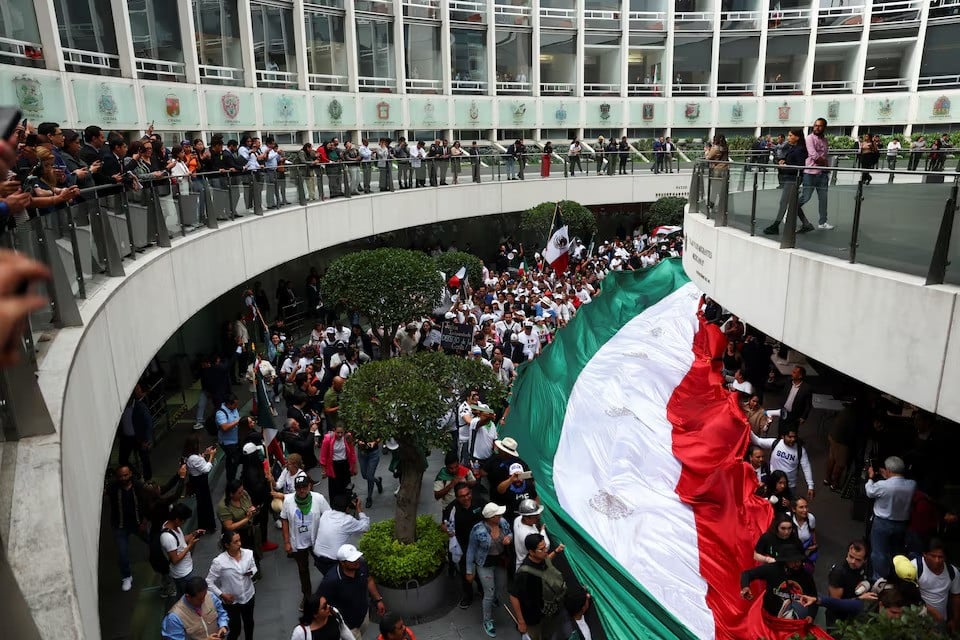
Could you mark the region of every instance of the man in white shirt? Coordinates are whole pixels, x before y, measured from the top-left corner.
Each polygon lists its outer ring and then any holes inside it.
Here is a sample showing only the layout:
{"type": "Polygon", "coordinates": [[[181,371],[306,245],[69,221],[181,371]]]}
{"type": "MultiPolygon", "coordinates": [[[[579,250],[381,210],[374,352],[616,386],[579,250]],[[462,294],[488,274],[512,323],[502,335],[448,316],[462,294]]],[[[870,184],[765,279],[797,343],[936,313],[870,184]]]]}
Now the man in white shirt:
{"type": "Polygon", "coordinates": [[[318,493],[312,491],[312,479],[306,474],[295,479],[295,493],[285,496],[281,513],[284,548],[296,561],[304,604],[312,592],[310,574],[309,561],[321,517],[330,508],[325,498],[318,493]]]}
{"type": "Polygon", "coordinates": [[[361,144],[358,148],[361,160],[362,186],[361,191],[365,193],[371,193],[372,164],[373,150],[370,148],[368,139],[362,139],[361,144]]]}
{"type": "Polygon", "coordinates": [[[738,369],[735,371],[734,376],[724,376],[727,383],[727,388],[732,391],[737,391],[745,395],[747,399],[754,393],[752,384],[743,377],[742,371],[738,369]]]}
{"type": "Polygon", "coordinates": [[[941,623],[946,622],[947,629],[952,632],[956,630],[960,621],[960,571],[954,566],[947,563],[943,541],[933,537],[928,543],[922,557],[912,560],[917,567],[917,582],[923,601],[930,616],[941,623]]]}
{"type": "Polygon", "coordinates": [[[523,322],[523,332],[520,337],[523,345],[523,353],[528,361],[533,360],[540,352],[540,339],[538,331],[534,327],[534,323],[528,320],[523,322]]]}
{"type": "Polygon", "coordinates": [[[799,439],[795,428],[791,428],[780,438],[760,438],[751,430],[751,443],[770,450],[770,472],[781,470],[786,474],[791,491],[796,495],[798,469],[802,471],[807,487],[807,500],[813,500],[815,493],[815,487],[808,455],[799,439]]]}
{"type": "Polygon", "coordinates": [[[501,320],[495,322],[494,327],[502,342],[504,335],[508,330],[512,333],[518,333],[522,330],[520,324],[514,319],[512,311],[505,311],[501,320]]]}
{"type": "Polygon", "coordinates": [[[169,571],[170,576],[174,583],[177,597],[183,596],[186,584],[193,575],[193,564],[191,551],[205,531],[200,530],[187,534],[183,534],[182,527],[190,518],[192,514],[192,509],[183,503],[177,503],[170,509],[170,517],[162,526],[160,537],[160,545],[170,562],[169,571]]]}
{"type": "Polygon", "coordinates": [[[887,162],[889,170],[895,170],[897,162],[898,154],[901,149],[901,144],[898,139],[894,138],[887,144],[887,162]]]}
{"type": "Polygon", "coordinates": [[[872,465],[868,467],[868,481],[865,487],[865,493],[867,497],[875,500],[873,508],[874,515],[870,538],[871,558],[874,580],[889,575],[892,558],[902,546],[911,513],[911,505],[917,482],[904,477],[905,463],[900,457],[892,456],[885,460],[881,469],[876,473],[872,465]],[[877,474],[882,479],[874,479],[877,474]]]}
{"type": "Polygon", "coordinates": [[[471,444],[469,457],[479,461],[481,468],[486,460],[493,455],[494,441],[499,438],[495,421],[495,414],[489,406],[485,404],[471,405],[472,414],[475,416],[471,422],[470,431],[471,444]]]}
{"type": "Polygon", "coordinates": [[[313,552],[316,566],[323,576],[330,569],[337,565],[337,551],[343,544],[355,544],[361,535],[370,529],[370,519],[362,510],[362,501],[357,495],[351,503],[351,496],[344,494],[337,494],[332,498],[331,509],[325,512],[320,519],[316,532],[313,545],[313,552]],[[347,511],[352,508],[357,516],[352,515],[347,511]]]}
{"type": "Polygon", "coordinates": [[[540,516],[544,507],[531,499],[525,499],[518,505],[518,514],[513,523],[513,536],[514,540],[516,569],[520,567],[527,555],[525,544],[526,537],[531,534],[539,534],[543,536],[545,544],[549,550],[550,542],[546,530],[546,526],[540,522],[540,516]]]}
{"type": "Polygon", "coordinates": [[[470,461],[470,453],[471,427],[474,416],[472,412],[471,405],[480,402],[479,389],[470,389],[466,398],[457,408],[458,442],[460,455],[459,457],[461,464],[467,465],[470,461]]]}

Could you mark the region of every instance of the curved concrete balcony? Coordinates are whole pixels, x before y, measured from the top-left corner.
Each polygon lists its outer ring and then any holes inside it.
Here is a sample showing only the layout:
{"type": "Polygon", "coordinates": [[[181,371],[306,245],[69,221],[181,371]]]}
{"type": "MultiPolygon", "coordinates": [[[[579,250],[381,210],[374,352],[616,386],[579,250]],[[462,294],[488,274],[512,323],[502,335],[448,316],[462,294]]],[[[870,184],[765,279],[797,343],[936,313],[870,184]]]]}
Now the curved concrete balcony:
{"type": "Polygon", "coordinates": [[[221,222],[217,229],[203,227],[169,241],[169,248],[151,247],[135,259],[122,262],[126,275],[101,279],[78,306],[80,325],[57,330],[39,366],[38,383],[54,426],[54,433],[2,443],[6,489],[16,495],[5,540],[10,564],[43,639],[100,638],[97,595],[98,547],[103,476],[120,414],[137,378],[160,347],[189,318],[222,293],[292,259],[345,242],[403,228],[463,218],[522,210],[543,202],[569,198],[589,205],[652,201],[663,195],[684,195],[690,182],[690,172],[655,175],[644,168],[633,175],[542,179],[529,170],[526,181],[494,182],[412,190],[309,203],[221,222]]]}

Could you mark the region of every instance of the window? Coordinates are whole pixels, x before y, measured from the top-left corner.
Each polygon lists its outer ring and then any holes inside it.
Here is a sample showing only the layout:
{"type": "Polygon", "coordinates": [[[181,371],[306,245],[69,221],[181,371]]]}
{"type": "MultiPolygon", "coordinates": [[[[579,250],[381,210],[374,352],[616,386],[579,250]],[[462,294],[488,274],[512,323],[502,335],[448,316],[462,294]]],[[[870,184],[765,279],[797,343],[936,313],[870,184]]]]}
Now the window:
{"type": "Polygon", "coordinates": [[[297,82],[295,75],[297,71],[296,46],[294,35],[292,9],[269,5],[251,4],[251,12],[255,65],[257,72],[259,86],[274,87],[296,87],[297,82]]]}
{"type": "Polygon", "coordinates": [[[435,88],[439,92],[442,77],[440,47],[440,29],[429,25],[413,23],[404,25],[405,59],[405,66],[408,89],[419,90],[435,88]]]}
{"type": "Polygon", "coordinates": [[[541,88],[556,93],[572,93],[573,87],[569,87],[569,92],[561,85],[574,85],[576,78],[576,34],[541,32],[539,60],[541,88]],[[546,85],[554,85],[552,88],[546,85]]]}
{"type": "Polygon", "coordinates": [[[454,83],[453,87],[454,93],[481,93],[485,91],[487,81],[486,54],[486,32],[482,30],[460,29],[451,29],[451,66],[454,83]]]}
{"type": "Polygon", "coordinates": [[[364,18],[357,18],[358,65],[361,82],[361,90],[378,90],[378,88],[394,88],[396,79],[395,58],[395,49],[392,22],[384,21],[377,21],[364,18]]]}
{"type": "Polygon", "coordinates": [[[496,36],[497,42],[496,52],[497,80],[501,83],[507,83],[515,85],[522,90],[530,88],[522,86],[530,82],[531,64],[531,36],[530,32],[510,31],[498,29],[496,36]]]}
{"type": "Polygon", "coordinates": [[[134,52],[135,57],[147,60],[184,63],[180,33],[179,15],[176,3],[172,3],[167,0],[128,0],[127,4],[131,27],[134,52]]]}
{"type": "MultiPolygon", "coordinates": [[[[309,73],[335,77],[342,80],[342,84],[345,89],[347,74],[347,60],[345,44],[345,20],[343,16],[307,12],[306,17],[306,28],[308,67],[309,73]]],[[[335,85],[340,85],[339,80],[335,85]]]]}
{"type": "Polygon", "coordinates": [[[195,35],[202,80],[207,83],[240,85],[243,81],[243,65],[239,31],[239,20],[236,0],[194,0],[193,5],[195,35]],[[218,69],[207,69],[203,67],[215,67],[218,69]]]}
{"type": "Polygon", "coordinates": [[[56,0],[55,7],[62,48],[75,51],[65,51],[64,55],[68,71],[108,75],[119,75],[119,59],[114,57],[118,52],[115,34],[110,0],[56,0]],[[81,54],[88,51],[89,55],[81,54]]]}

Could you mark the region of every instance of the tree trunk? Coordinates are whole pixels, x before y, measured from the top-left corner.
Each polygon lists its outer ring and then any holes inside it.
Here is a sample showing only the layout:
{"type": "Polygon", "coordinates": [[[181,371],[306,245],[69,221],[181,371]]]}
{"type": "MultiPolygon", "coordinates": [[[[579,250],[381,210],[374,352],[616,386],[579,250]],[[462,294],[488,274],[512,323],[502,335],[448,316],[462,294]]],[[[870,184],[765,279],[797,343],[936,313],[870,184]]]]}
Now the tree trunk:
{"type": "Polygon", "coordinates": [[[395,537],[400,543],[411,544],[416,541],[416,520],[423,475],[425,471],[423,456],[415,446],[407,443],[400,443],[400,447],[396,453],[400,455],[400,468],[401,476],[400,489],[398,493],[395,515],[395,537]]]}
{"type": "Polygon", "coordinates": [[[372,322],[374,335],[378,338],[380,346],[379,351],[379,360],[389,360],[393,337],[385,329],[382,333],[379,328],[380,322],[376,320],[372,322]]]}

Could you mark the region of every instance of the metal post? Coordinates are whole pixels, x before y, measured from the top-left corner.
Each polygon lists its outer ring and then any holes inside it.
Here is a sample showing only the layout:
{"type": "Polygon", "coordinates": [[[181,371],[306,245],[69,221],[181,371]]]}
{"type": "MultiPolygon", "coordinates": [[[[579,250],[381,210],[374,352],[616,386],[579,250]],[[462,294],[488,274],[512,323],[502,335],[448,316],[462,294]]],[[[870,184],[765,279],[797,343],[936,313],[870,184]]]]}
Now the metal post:
{"type": "MultiPolygon", "coordinates": [[[[784,228],[781,238],[780,249],[794,248],[796,245],[796,224],[799,206],[799,186],[800,174],[792,181],[787,185],[790,190],[784,228]]],[[[777,223],[782,212],[777,212],[777,223]]]]}
{"type": "Polygon", "coordinates": [[[78,286],[78,297],[86,299],[86,295],[85,284],[82,267],[82,261],[79,248],[76,227],[74,220],[73,212],[76,206],[83,206],[81,205],[75,205],[67,208],[64,212],[67,217],[67,226],[75,270],[75,276],[78,286]]]}
{"type": "Polygon", "coordinates": [[[121,193],[121,211],[124,217],[127,227],[130,252],[129,255],[130,259],[136,260],[136,248],[134,238],[133,230],[128,201],[127,192],[125,188],[122,188],[121,193]]]}
{"type": "Polygon", "coordinates": [[[949,264],[949,255],[954,219],[957,210],[958,188],[958,178],[955,178],[950,197],[945,204],[944,210],[925,284],[942,284],[945,278],[946,270],[949,264]]]}
{"type": "Polygon", "coordinates": [[[260,181],[258,172],[254,171],[250,173],[253,202],[254,215],[263,216],[262,189],[262,182],[260,181]]]}
{"type": "Polygon", "coordinates": [[[728,207],[729,185],[729,169],[724,169],[721,174],[720,179],[718,205],[718,216],[719,226],[728,226],[728,207]]]}
{"type": "MultiPolygon", "coordinates": [[[[34,436],[49,435],[55,433],[54,425],[37,382],[37,368],[35,354],[31,348],[26,348],[22,341],[17,341],[17,349],[20,355],[19,363],[0,368],[0,413],[3,417],[0,421],[3,425],[3,436],[5,440],[11,441],[34,436]]],[[[32,339],[28,339],[31,330],[27,327],[24,337],[32,346],[32,339]]]]}
{"type": "MultiPolygon", "coordinates": [[[[180,192],[180,184],[179,180],[174,180],[171,188],[173,201],[177,210],[178,217],[181,230],[181,236],[185,237],[187,233],[186,224],[185,224],[182,200],[180,192]],[[176,190],[176,194],[172,192],[176,190]]],[[[198,216],[199,214],[199,205],[198,207],[198,216]]]]}
{"type": "Polygon", "coordinates": [[[350,182],[350,178],[349,165],[343,164],[341,167],[342,184],[343,188],[342,188],[344,197],[348,198],[352,198],[352,190],[353,186],[350,182]]]}
{"type": "Polygon", "coordinates": [[[862,207],[864,180],[862,173],[859,181],[858,181],[855,199],[855,206],[852,225],[849,252],[849,263],[855,263],[858,240],[861,211],[862,207]]]}
{"type": "Polygon", "coordinates": [[[689,209],[691,213],[701,213],[700,208],[700,198],[701,184],[700,182],[701,166],[698,162],[693,168],[688,198],[689,209]]]}
{"type": "Polygon", "coordinates": [[[65,327],[82,326],[83,324],[65,268],[56,247],[53,232],[45,228],[42,223],[42,218],[38,217],[30,221],[37,239],[40,260],[50,268],[52,277],[48,287],[54,312],[53,316],[58,327],[65,327]]]}
{"type": "Polygon", "coordinates": [[[757,201],[758,177],[756,172],[753,172],[752,187],[751,213],[750,222],[750,235],[755,236],[757,201]]]}
{"type": "MultiPolygon", "coordinates": [[[[206,226],[210,229],[218,229],[218,216],[214,208],[213,194],[210,182],[207,176],[203,176],[204,188],[202,196],[206,202],[206,226]]],[[[228,198],[232,199],[232,192],[230,188],[230,182],[231,178],[227,176],[227,192],[228,198]]]]}
{"type": "Polygon", "coordinates": [[[98,196],[95,200],[96,205],[95,210],[90,214],[91,228],[95,238],[101,238],[96,244],[103,247],[104,255],[98,256],[100,265],[105,267],[107,274],[112,277],[121,277],[125,275],[117,242],[114,237],[112,228],[101,206],[101,200],[98,196]]]}
{"type": "Polygon", "coordinates": [[[290,167],[291,170],[296,181],[296,186],[298,199],[300,206],[306,206],[307,202],[307,198],[305,181],[309,177],[305,177],[301,171],[302,167],[295,165],[290,167]]]}
{"type": "MultiPolygon", "coordinates": [[[[839,165],[839,156],[835,155],[830,157],[830,168],[837,168],[839,165]]],[[[832,171],[831,173],[830,186],[836,185],[839,173],[838,171],[832,171]]]]}
{"type": "Polygon", "coordinates": [[[157,183],[154,183],[153,188],[150,189],[152,206],[147,206],[149,216],[152,208],[157,228],[157,236],[156,240],[158,247],[167,248],[171,246],[168,229],[166,228],[165,218],[163,214],[159,195],[157,191],[157,183]]]}

